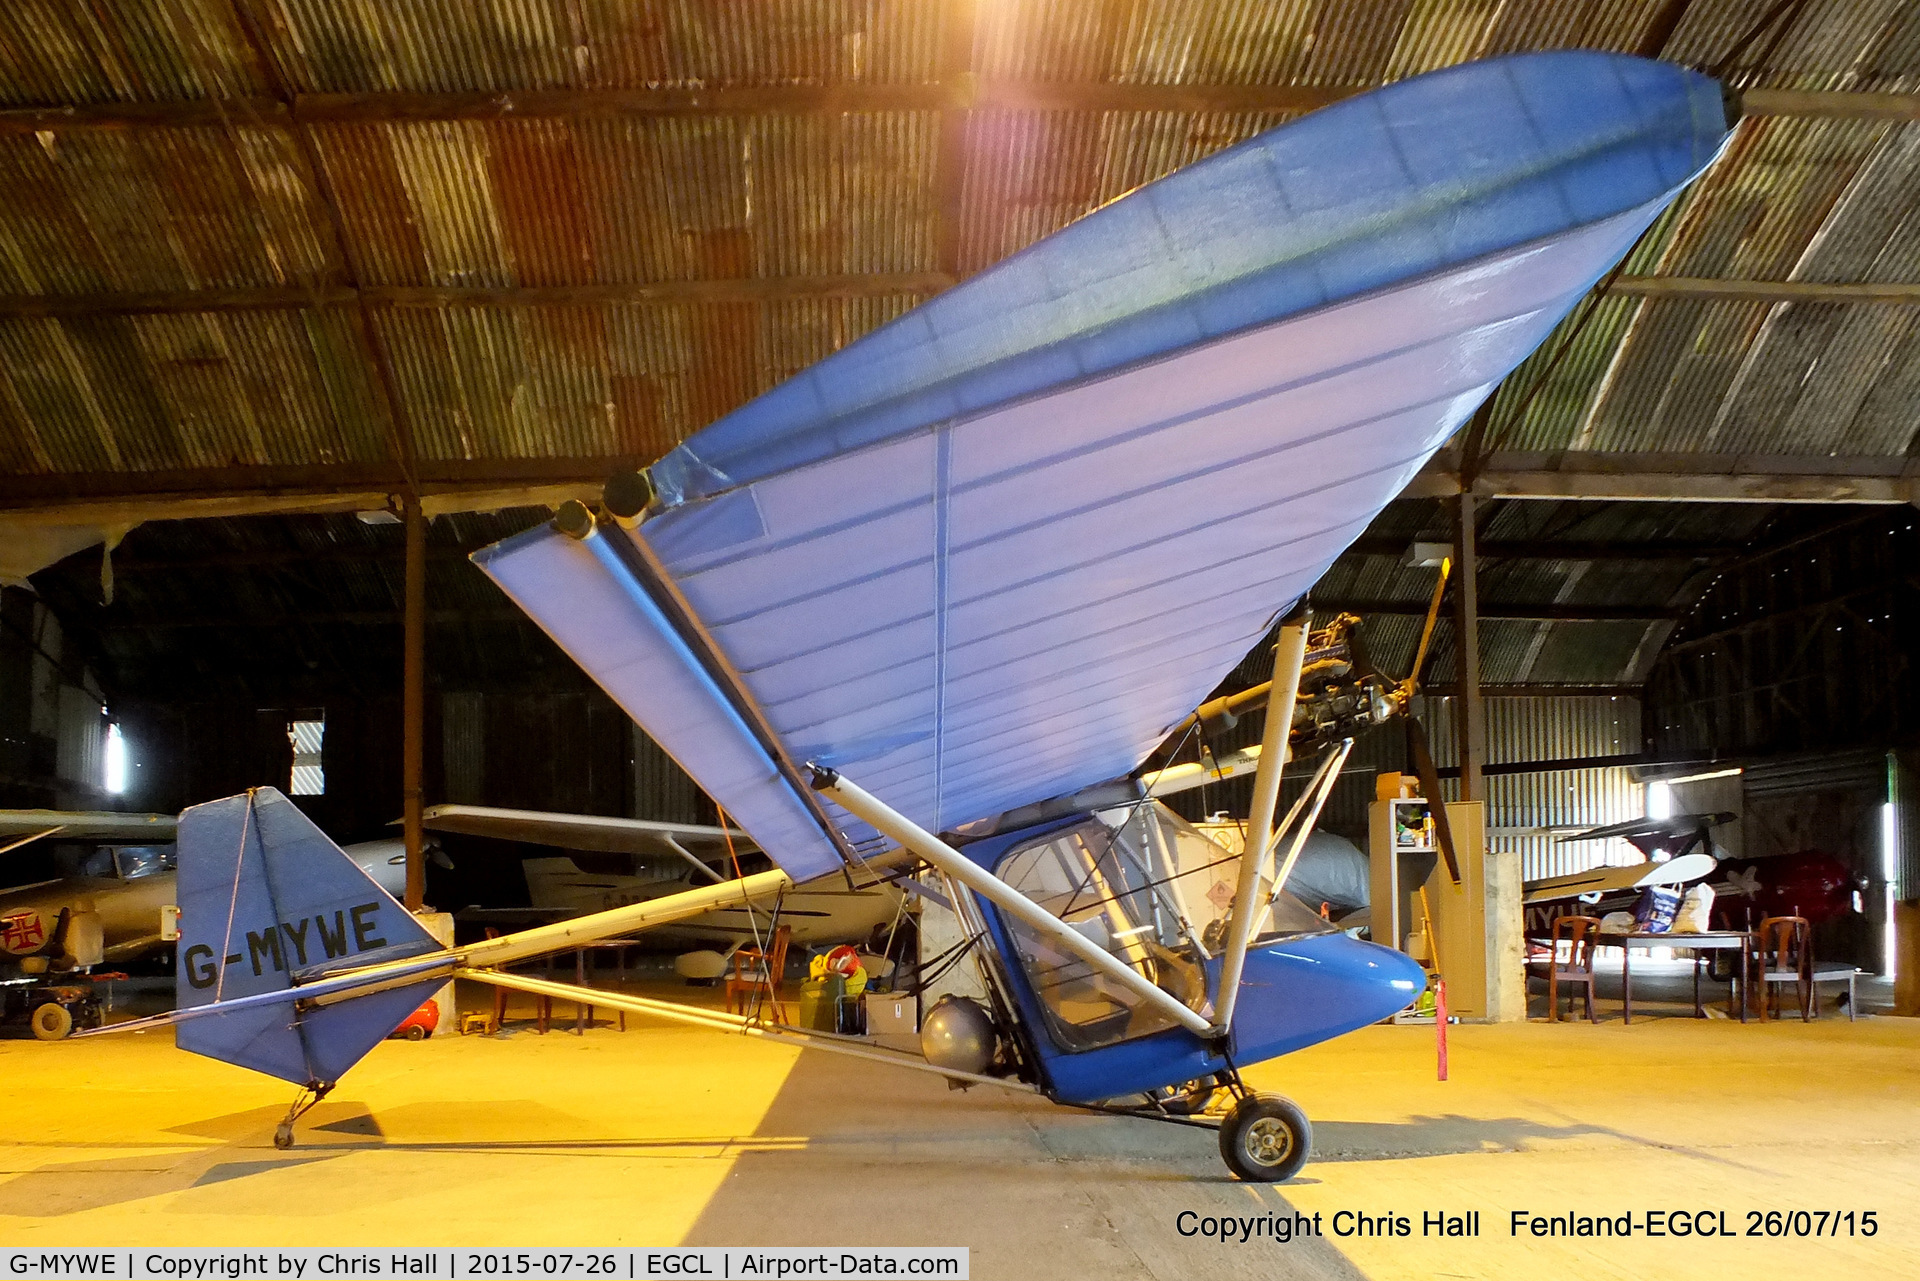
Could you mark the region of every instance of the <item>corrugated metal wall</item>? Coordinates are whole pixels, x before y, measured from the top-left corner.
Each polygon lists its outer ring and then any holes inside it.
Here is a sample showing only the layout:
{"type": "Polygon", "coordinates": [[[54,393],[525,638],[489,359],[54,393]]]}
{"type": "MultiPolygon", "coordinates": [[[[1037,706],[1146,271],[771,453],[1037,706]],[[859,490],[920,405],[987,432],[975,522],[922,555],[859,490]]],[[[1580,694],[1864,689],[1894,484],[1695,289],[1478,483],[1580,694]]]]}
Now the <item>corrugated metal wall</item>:
{"type": "MultiPolygon", "coordinates": [[[[1618,841],[1563,843],[1551,835],[1521,835],[1514,829],[1577,828],[1614,823],[1643,814],[1643,791],[1623,766],[1493,776],[1486,780],[1490,848],[1519,851],[1526,878],[1565,874],[1611,860],[1627,862],[1638,858],[1631,848],[1618,841]]],[[[1640,703],[1631,697],[1536,697],[1486,699],[1489,765],[1635,754],[1642,749],[1640,703]]],[[[1320,827],[1365,842],[1368,804],[1374,799],[1376,773],[1408,771],[1402,726],[1392,723],[1359,739],[1323,812],[1320,827]]],[[[1437,768],[1458,767],[1454,722],[1454,697],[1416,699],[1415,711],[1425,727],[1437,768]]],[[[1243,778],[1178,797],[1174,807],[1191,819],[1222,811],[1243,818],[1250,802],[1251,778],[1243,778]]],[[[1255,716],[1215,738],[1213,748],[1221,753],[1259,741],[1260,718],[1255,716]]],[[[1312,771],[1307,762],[1283,784],[1282,807],[1296,798],[1312,771]]],[[[1456,796],[1456,782],[1443,780],[1443,791],[1456,796]]]]}
{"type": "Polygon", "coordinates": [[[1889,799],[1894,803],[1894,897],[1903,902],[1920,898],[1920,749],[1901,749],[1890,754],[1888,775],[1889,799]]]}
{"type": "Polygon", "coordinates": [[[108,720],[99,695],[62,683],[57,692],[58,720],[56,739],[56,767],[59,780],[76,788],[102,792],[104,781],[104,757],[108,720]]]}
{"type": "Polygon", "coordinates": [[[717,817],[713,804],[699,787],[637,723],[630,726],[633,787],[633,815],[665,822],[710,823],[717,817]]]}
{"type": "Polygon", "coordinates": [[[0,603],[0,806],[106,809],[118,801],[104,791],[104,757],[108,720],[102,709],[106,699],[98,682],[73,651],[53,613],[39,599],[17,588],[5,588],[0,603]]]}
{"type": "Polygon", "coordinates": [[[484,791],[485,748],[482,703],[483,695],[477,692],[448,692],[441,695],[444,780],[443,801],[454,804],[488,804],[484,791]]]}
{"type": "MultiPolygon", "coordinates": [[[[1643,790],[1624,767],[1614,766],[1491,776],[1485,780],[1490,849],[1518,851],[1527,879],[1566,874],[1604,863],[1637,861],[1638,855],[1621,841],[1565,842],[1550,834],[1521,834],[1515,829],[1578,828],[1612,824],[1644,813],[1643,790]]],[[[1624,696],[1487,698],[1487,765],[1636,754],[1642,750],[1640,702],[1624,696]]],[[[1421,699],[1419,708],[1439,768],[1458,766],[1454,721],[1457,699],[1449,697],[1421,699]]]]}
{"type": "Polygon", "coordinates": [[[691,778],[600,692],[521,694],[448,691],[440,699],[445,802],[633,816],[664,821],[696,823],[713,821],[714,808],[691,778]]]}

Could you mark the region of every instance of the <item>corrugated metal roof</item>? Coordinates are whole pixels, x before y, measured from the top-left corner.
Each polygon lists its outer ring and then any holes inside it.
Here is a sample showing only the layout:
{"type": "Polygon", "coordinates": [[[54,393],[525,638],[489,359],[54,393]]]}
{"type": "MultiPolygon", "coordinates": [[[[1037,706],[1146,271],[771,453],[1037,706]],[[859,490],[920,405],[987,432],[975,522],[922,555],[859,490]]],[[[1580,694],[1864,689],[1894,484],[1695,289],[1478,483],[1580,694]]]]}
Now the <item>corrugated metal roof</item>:
{"type": "MultiPolygon", "coordinates": [[[[1667,0],[1146,0],[1121,6],[1035,0],[952,6],[917,0],[772,0],[748,5],[560,0],[187,0],[111,6],[16,0],[0,8],[0,106],[207,104],[218,109],[179,122],[0,133],[0,298],[86,298],[91,315],[0,315],[0,469],[57,483],[115,472],[241,477],[250,469],[389,465],[395,432],[366,332],[378,343],[413,451],[424,462],[652,458],[701,425],[903,311],[933,288],[884,282],[974,272],[1135,187],[1289,118],[1284,110],[1033,109],[995,100],[953,116],[973,85],[1362,87],[1476,57],[1551,47],[1641,48],[1667,0]],[[911,86],[885,103],[644,112],[606,105],[514,116],[499,94],[911,86]],[[872,278],[883,285],[782,297],[440,299],[374,306],[364,327],[339,290],[501,290],[872,278]],[[290,289],[273,307],[126,315],[115,295],[290,289]],[[282,92],[362,113],[353,119],[291,114],[272,100],[282,92]],[[453,112],[417,95],[488,94],[453,112]],[[971,10],[972,34],[945,25],[971,10]]],[[[1888,457],[1911,447],[1920,395],[1920,308],[1608,297],[1562,356],[1559,333],[1498,392],[1487,441],[1500,450],[1888,457]]],[[[1635,248],[1628,273],[1757,280],[1920,282],[1920,123],[1766,117],[1744,124],[1726,161],[1635,248]]],[[[1776,46],[1762,35],[1735,64],[1739,81],[1777,89],[1920,91],[1920,6],[1895,0],[1811,0],[1776,46]]],[[[1483,680],[1525,683],[1636,680],[1670,622],[1486,620],[1483,680]]],[[[1702,571],[1685,561],[1617,565],[1546,556],[1482,565],[1482,597],[1492,605],[1685,606],[1702,571]]],[[[1763,527],[1767,509],[1493,504],[1481,539],[1737,541],[1763,527]]],[[[1663,53],[1698,66],[1720,62],[1772,0],[1692,0],[1663,53]]],[[[1341,562],[1321,595],[1424,603],[1432,575],[1378,554],[1341,562]]],[[[1438,503],[1409,500],[1382,514],[1374,537],[1448,539],[1438,503]]],[[[1410,662],[1420,620],[1400,614],[1372,620],[1369,635],[1383,668],[1410,662]]],[[[362,566],[336,583],[341,602],[380,599],[386,572],[362,566]]],[[[1450,680],[1451,642],[1443,625],[1430,675],[1450,680]]]]}
{"type": "Polygon", "coordinates": [[[82,321],[0,317],[0,364],[9,394],[0,400],[0,461],[20,472],[117,472],[383,461],[386,455],[382,423],[385,415],[347,313],[335,311],[263,311],[170,315],[103,316],[82,321]]]}
{"type": "Polygon", "coordinates": [[[918,0],[763,0],[747,5],[708,5],[663,0],[653,3],[583,5],[566,0],[385,0],[379,4],[344,4],[334,0],[251,0],[278,61],[296,91],[322,93],[697,86],[710,84],[915,83],[936,78],[942,6],[918,0]]]}
{"type": "Polygon", "coordinates": [[[175,0],[161,5],[76,6],[63,0],[12,0],[0,9],[0,103],[17,104],[165,101],[259,92],[264,86],[250,70],[244,35],[236,24],[234,6],[226,0],[175,0]]]}
{"type": "MultiPolygon", "coordinates": [[[[943,172],[941,112],[914,107],[320,122],[303,126],[326,186],[314,186],[300,136],[285,114],[259,105],[275,93],[338,95],[373,111],[399,94],[635,91],[746,86],[937,85],[964,69],[979,83],[1360,87],[1489,54],[1568,45],[1636,49],[1666,6],[1658,0],[1549,3],[1170,0],[1118,7],[1026,0],[977,7],[971,41],[942,25],[963,10],[909,0],[783,0],[750,6],[581,5],[565,0],[244,0],[191,0],[107,9],[23,0],[0,14],[0,103],[218,102],[221,119],[185,126],[47,130],[0,136],[0,296],[83,296],[276,287],[527,288],[976,271],[1134,187],[1286,119],[1285,112],[973,109],[948,141],[964,180],[943,172]],[[942,199],[958,212],[943,261],[942,199]]],[[[645,361],[618,342],[651,322],[604,302],[597,320],[507,305],[385,318],[378,329],[403,343],[402,413],[423,458],[561,457],[576,447],[661,447],[783,376],[826,340],[842,344],[921,295],[798,305],[699,300],[654,316],[645,361]],[[697,395],[621,383],[664,378],[692,383],[697,395]]],[[[1492,437],[1506,448],[1895,453],[1905,447],[1898,402],[1915,373],[1906,310],[1611,299],[1530,399],[1538,359],[1501,392],[1492,437]],[[1763,364],[1793,387],[1820,360],[1846,397],[1815,390],[1801,411],[1744,369],[1763,364]]],[[[1915,281],[1920,265],[1914,124],[1774,118],[1748,122],[1724,165],[1641,247],[1633,270],[1752,279],[1915,281]]],[[[238,380],[202,379],[193,395],[229,400],[199,415],[224,425],[208,447],[164,409],[177,376],[104,392],[70,359],[34,367],[69,384],[50,400],[100,406],[83,449],[14,449],[11,462],[30,473],[130,467],[226,450],[230,460],[364,458],[304,425],[283,444],[255,443],[238,427],[253,411],[238,380]]],[[[1802,88],[1910,89],[1920,71],[1920,19],[1892,0],[1816,0],[1773,50],[1756,83],[1802,88]]],[[[1667,55],[1704,64],[1721,59],[1766,9],[1761,0],[1702,0],[1688,6],[1667,55]]],[[[296,385],[338,380],[317,354],[284,370],[296,385]]],[[[326,417],[307,393],[296,425],[326,417]]],[[[64,346],[88,345],[63,318],[64,346]]],[[[357,338],[327,356],[354,359],[357,338]]]]}

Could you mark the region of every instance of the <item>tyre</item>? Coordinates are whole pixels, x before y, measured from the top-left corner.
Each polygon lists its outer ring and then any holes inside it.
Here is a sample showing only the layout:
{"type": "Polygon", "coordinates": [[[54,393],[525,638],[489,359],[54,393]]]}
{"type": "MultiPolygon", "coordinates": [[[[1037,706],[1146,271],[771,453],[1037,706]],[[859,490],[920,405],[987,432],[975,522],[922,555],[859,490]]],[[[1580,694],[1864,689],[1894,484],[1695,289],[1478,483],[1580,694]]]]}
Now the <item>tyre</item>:
{"type": "Polygon", "coordinates": [[[290,1122],[283,1121],[276,1126],[273,1140],[275,1148],[283,1150],[291,1148],[294,1142],[293,1128],[290,1122]]]}
{"type": "Polygon", "coordinates": [[[65,1007],[57,1003],[49,1002],[38,1006],[32,1013],[31,1024],[34,1036],[41,1041],[57,1041],[69,1035],[73,1027],[73,1017],[65,1007]]]}
{"type": "Polygon", "coordinates": [[[403,1035],[408,1041],[421,1041],[427,1036],[426,1028],[416,1024],[407,1028],[403,1035]]]}
{"type": "Polygon", "coordinates": [[[1228,1167],[1240,1179],[1252,1182],[1283,1182],[1299,1171],[1311,1152],[1311,1126],[1304,1112],[1294,1102],[1278,1095],[1260,1094],[1239,1100],[1221,1124],[1219,1139],[1221,1154],[1228,1167]]]}

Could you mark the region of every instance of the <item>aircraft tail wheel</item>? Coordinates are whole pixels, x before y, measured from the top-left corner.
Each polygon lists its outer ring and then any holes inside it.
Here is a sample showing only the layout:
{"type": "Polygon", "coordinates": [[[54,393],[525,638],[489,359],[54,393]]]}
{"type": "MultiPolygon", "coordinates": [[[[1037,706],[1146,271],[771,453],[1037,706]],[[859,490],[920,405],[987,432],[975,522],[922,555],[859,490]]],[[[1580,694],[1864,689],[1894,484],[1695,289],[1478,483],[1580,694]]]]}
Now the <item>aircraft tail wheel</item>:
{"type": "Polygon", "coordinates": [[[58,1003],[48,1002],[36,1008],[31,1017],[32,1034],[41,1041],[55,1041],[65,1038],[73,1029],[73,1018],[71,1012],[58,1003]]]}
{"type": "Polygon", "coordinates": [[[294,1140],[292,1123],[288,1121],[283,1121],[276,1126],[273,1140],[275,1148],[284,1150],[292,1147],[294,1140]]]}
{"type": "Polygon", "coordinates": [[[1303,1166],[1311,1152],[1311,1126],[1304,1112],[1290,1100],[1270,1093],[1244,1096],[1227,1115],[1220,1128],[1219,1141],[1223,1160],[1238,1178],[1252,1182],[1282,1182],[1292,1177],[1303,1166]]]}

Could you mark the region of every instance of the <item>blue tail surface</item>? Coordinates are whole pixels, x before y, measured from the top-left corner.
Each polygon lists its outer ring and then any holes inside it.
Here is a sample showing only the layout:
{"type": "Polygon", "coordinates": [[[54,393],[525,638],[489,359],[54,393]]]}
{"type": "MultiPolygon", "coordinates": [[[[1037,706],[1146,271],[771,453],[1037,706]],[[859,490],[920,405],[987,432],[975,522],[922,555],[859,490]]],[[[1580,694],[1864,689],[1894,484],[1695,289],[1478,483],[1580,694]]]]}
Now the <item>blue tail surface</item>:
{"type": "MultiPolygon", "coordinates": [[[[178,838],[180,931],[176,986],[178,1009],[185,1010],[288,989],[333,970],[420,955],[440,947],[424,928],[276,789],[265,788],[190,808],[181,815],[178,838]]],[[[445,979],[433,978],[305,1009],[293,1000],[256,1004],[180,1023],[176,1034],[178,1047],[310,1087],[333,1083],[422,1003],[445,979]]]]}

